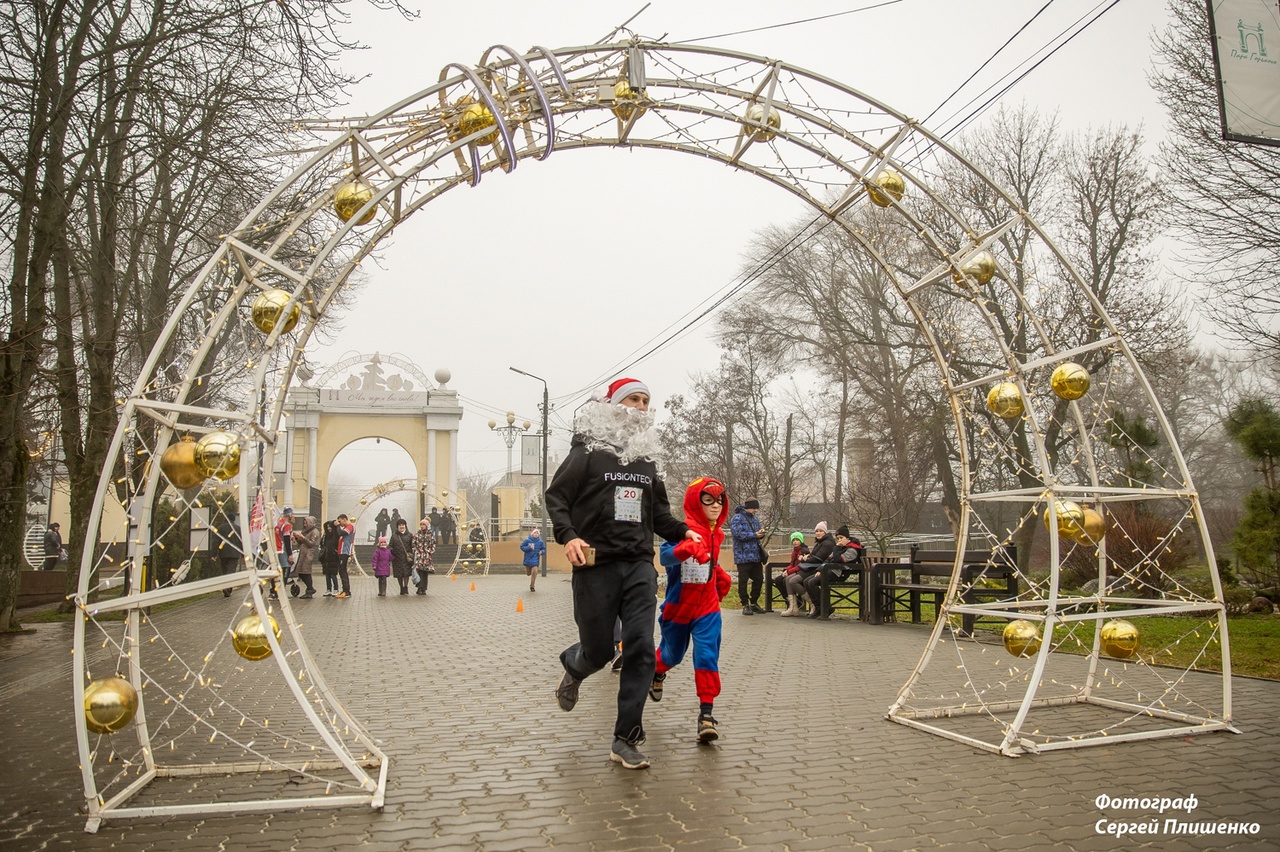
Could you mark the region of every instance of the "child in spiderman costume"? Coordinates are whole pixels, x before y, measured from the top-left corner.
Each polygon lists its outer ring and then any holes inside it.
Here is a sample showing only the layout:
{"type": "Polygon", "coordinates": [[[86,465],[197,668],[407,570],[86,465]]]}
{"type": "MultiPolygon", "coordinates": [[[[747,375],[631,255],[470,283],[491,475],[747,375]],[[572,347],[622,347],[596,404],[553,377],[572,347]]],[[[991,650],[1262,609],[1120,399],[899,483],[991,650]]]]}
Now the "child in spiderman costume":
{"type": "Polygon", "coordinates": [[[649,695],[653,701],[660,701],[667,671],[681,662],[692,639],[695,685],[700,704],[696,735],[700,743],[710,743],[718,738],[717,721],[713,716],[713,703],[721,688],[718,662],[721,640],[721,601],[732,586],[732,577],[719,565],[719,554],[724,535],[721,526],[727,514],[727,499],[723,483],[704,476],[690,484],[684,498],[685,524],[702,539],[663,544],[660,549],[660,560],[668,575],[665,600],[660,610],[661,643],[656,652],[656,669],[649,695]]]}

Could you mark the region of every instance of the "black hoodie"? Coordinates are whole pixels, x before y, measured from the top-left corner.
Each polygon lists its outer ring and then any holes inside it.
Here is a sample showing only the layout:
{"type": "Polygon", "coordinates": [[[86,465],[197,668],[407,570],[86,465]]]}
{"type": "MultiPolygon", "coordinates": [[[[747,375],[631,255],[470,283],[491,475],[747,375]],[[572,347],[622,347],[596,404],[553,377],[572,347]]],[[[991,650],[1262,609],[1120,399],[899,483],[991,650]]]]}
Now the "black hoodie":
{"type": "Polygon", "coordinates": [[[652,560],[654,553],[653,540],[655,532],[668,541],[681,541],[689,528],[672,515],[666,490],[652,461],[640,458],[624,466],[615,454],[601,450],[587,452],[584,436],[574,435],[569,453],[556,472],[547,490],[547,512],[554,526],[554,539],[562,544],[579,537],[596,549],[596,563],[620,560],[652,560]],[[639,521],[626,519],[634,500],[639,500],[639,521]]]}

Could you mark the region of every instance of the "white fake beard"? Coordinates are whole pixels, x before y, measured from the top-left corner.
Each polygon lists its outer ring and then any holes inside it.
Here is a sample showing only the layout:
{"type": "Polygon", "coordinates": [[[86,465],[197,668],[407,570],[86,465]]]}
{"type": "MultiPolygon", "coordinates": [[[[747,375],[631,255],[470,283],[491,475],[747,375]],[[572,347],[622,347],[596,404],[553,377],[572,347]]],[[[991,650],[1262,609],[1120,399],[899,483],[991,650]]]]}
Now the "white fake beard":
{"type": "Polygon", "coordinates": [[[616,455],[623,465],[644,458],[658,463],[661,446],[654,425],[653,415],[624,405],[595,401],[585,404],[574,420],[574,430],[586,438],[586,448],[589,452],[602,451],[616,455]]]}

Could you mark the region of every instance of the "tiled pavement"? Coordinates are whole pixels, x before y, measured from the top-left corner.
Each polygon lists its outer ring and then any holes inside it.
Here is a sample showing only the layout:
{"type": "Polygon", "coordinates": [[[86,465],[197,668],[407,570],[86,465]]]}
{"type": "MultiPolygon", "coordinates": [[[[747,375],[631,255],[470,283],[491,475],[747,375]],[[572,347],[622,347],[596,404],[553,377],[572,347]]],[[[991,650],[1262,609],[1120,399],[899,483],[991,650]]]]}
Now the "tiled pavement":
{"type": "MultiPolygon", "coordinates": [[[[106,822],[97,835],[86,834],[72,723],[69,625],[42,625],[34,635],[0,638],[0,739],[8,746],[0,778],[0,849],[259,850],[400,849],[797,850],[820,849],[1280,849],[1280,741],[1275,736],[1280,683],[1238,678],[1234,690],[1237,721],[1244,733],[1133,743],[1008,759],[884,721],[882,715],[918,658],[927,634],[918,627],[725,614],[722,694],[716,705],[723,737],[715,747],[698,747],[692,739],[697,708],[688,661],[670,676],[663,702],[646,710],[650,770],[629,772],[607,760],[617,679],[605,671],[584,683],[580,705],[569,715],[558,709],[551,693],[560,673],[556,654],[574,638],[568,577],[551,575],[530,596],[523,577],[507,575],[455,582],[435,578],[429,596],[375,598],[371,580],[359,579],[353,599],[296,602],[309,642],[339,697],[384,742],[391,759],[386,808],[381,814],[358,807],[300,813],[106,822]],[[1192,838],[1142,835],[1118,839],[1095,831],[1098,819],[1151,821],[1150,812],[1100,812],[1094,801],[1099,794],[1145,797],[1196,795],[1200,804],[1189,820],[1258,822],[1260,834],[1192,838]]],[[[166,631],[219,630],[235,602],[215,597],[172,612],[166,631]]]]}

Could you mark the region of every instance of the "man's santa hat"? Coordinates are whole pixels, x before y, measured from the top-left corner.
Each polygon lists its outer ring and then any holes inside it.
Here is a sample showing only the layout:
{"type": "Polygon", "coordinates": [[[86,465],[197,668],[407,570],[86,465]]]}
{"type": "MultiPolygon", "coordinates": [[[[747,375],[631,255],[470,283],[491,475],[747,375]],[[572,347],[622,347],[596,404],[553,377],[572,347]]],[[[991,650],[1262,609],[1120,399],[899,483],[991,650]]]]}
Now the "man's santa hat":
{"type": "Polygon", "coordinates": [[[608,387],[605,397],[605,401],[615,404],[619,404],[630,395],[638,392],[642,392],[651,396],[649,389],[643,382],[633,378],[620,378],[611,383],[608,387]]]}

